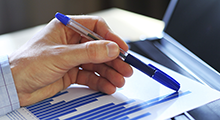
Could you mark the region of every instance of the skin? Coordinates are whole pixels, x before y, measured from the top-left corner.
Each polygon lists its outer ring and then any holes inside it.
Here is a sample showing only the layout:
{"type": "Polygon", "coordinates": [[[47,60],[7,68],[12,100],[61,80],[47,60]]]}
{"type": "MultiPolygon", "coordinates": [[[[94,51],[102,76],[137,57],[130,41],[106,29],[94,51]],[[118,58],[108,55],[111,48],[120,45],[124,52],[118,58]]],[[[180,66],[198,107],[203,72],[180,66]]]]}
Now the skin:
{"type": "Polygon", "coordinates": [[[102,18],[91,16],[68,16],[73,19],[106,39],[107,40],[89,41],[61,23],[56,19],[51,20],[44,29],[43,29],[19,49],[9,56],[9,60],[19,100],[21,106],[26,106],[35,103],[52,96],[58,92],[66,88],[70,85],[75,83],[89,86],[91,89],[103,92],[109,94],[113,94],[117,87],[122,87],[125,83],[124,77],[128,77],[132,75],[133,71],[129,65],[118,58],[119,52],[119,47],[127,51],[128,47],[125,42],[112,32],[102,18]],[[96,71],[99,75],[95,74],[96,71]]]}

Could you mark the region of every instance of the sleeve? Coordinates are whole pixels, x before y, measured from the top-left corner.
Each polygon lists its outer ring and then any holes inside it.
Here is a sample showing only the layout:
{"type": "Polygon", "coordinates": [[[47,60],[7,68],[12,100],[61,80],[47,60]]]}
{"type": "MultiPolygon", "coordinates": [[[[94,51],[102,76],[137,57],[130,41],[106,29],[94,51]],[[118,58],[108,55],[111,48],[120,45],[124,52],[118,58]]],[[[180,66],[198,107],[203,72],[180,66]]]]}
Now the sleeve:
{"type": "Polygon", "coordinates": [[[3,115],[4,115],[16,109],[20,108],[19,100],[18,97],[14,82],[11,71],[10,66],[8,59],[8,58],[7,54],[6,56],[0,56],[0,116],[3,115]]]}

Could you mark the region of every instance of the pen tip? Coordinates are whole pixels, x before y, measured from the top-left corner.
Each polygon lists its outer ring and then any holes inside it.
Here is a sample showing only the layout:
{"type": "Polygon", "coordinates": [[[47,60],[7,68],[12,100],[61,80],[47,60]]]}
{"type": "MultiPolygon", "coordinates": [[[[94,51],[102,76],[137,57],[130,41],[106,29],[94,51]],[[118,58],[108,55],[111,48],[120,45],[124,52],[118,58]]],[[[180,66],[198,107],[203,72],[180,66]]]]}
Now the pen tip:
{"type": "Polygon", "coordinates": [[[55,14],[55,16],[56,18],[65,25],[67,25],[70,19],[70,18],[65,15],[58,12],[55,14]]]}

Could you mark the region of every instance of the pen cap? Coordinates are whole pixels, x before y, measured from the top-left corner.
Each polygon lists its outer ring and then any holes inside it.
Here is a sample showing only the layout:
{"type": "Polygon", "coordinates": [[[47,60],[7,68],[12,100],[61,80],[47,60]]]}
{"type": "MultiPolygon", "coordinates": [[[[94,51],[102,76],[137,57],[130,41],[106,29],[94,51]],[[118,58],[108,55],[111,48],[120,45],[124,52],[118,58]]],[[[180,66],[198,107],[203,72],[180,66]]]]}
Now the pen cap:
{"type": "Polygon", "coordinates": [[[55,14],[55,16],[56,18],[65,25],[67,25],[70,19],[70,18],[58,12],[55,14]]]}
{"type": "Polygon", "coordinates": [[[176,91],[178,91],[180,87],[180,84],[174,79],[170,76],[154,66],[150,64],[148,64],[149,66],[155,69],[156,69],[156,70],[153,76],[151,77],[162,84],[167,87],[172,89],[176,91]]]}

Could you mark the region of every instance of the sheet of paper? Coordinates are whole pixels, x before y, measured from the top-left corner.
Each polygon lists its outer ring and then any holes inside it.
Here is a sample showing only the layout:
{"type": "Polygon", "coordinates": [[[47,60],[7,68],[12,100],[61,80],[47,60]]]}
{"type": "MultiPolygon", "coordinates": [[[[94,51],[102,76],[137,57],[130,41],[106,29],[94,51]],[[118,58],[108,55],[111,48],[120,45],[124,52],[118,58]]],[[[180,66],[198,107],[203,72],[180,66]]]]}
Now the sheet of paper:
{"type": "Polygon", "coordinates": [[[129,119],[158,120],[167,119],[175,116],[184,112],[200,106],[220,98],[220,92],[219,92],[201,84],[170,70],[147,59],[134,53],[132,54],[136,56],[147,63],[150,63],[165,71],[167,73],[176,79],[181,85],[180,92],[175,92],[167,88],[153,80],[144,74],[135,69],[132,77],[126,79],[126,83],[124,87],[117,90],[117,92],[111,95],[107,95],[103,93],[91,90],[84,86],[77,85],[73,85],[66,90],[59,93],[55,96],[30,106],[21,108],[10,113],[2,117],[1,119],[6,119],[10,120],[21,119],[33,120],[38,119],[80,119],[98,119],[102,120],[105,119],[129,119]]]}

